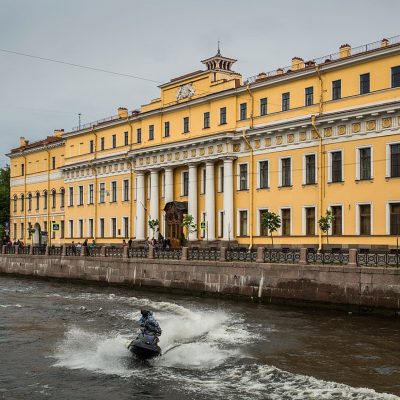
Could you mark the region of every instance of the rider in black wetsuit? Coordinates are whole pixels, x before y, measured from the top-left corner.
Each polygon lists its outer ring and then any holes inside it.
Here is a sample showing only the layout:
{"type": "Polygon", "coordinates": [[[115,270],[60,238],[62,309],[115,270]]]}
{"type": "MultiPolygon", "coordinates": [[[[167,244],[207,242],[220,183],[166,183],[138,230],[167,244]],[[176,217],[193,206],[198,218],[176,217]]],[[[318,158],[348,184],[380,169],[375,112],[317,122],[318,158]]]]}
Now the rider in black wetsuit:
{"type": "Polygon", "coordinates": [[[162,334],[162,331],[157,321],[154,317],[151,311],[145,310],[141,310],[141,314],[142,316],[139,321],[140,325],[140,326],[145,333],[149,333],[153,334],[158,337],[162,334]]]}

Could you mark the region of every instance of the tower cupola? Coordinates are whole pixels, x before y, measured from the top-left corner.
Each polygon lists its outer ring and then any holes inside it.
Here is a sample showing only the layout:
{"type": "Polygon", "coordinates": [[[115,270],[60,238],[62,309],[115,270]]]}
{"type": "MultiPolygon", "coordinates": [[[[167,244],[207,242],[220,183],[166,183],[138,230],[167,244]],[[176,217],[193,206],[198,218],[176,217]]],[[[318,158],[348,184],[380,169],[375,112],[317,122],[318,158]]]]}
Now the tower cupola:
{"type": "Polygon", "coordinates": [[[222,71],[233,72],[231,69],[232,65],[238,60],[222,56],[222,55],[220,51],[219,41],[218,43],[218,47],[217,54],[214,56],[207,59],[200,61],[207,66],[207,70],[213,70],[222,71]]]}

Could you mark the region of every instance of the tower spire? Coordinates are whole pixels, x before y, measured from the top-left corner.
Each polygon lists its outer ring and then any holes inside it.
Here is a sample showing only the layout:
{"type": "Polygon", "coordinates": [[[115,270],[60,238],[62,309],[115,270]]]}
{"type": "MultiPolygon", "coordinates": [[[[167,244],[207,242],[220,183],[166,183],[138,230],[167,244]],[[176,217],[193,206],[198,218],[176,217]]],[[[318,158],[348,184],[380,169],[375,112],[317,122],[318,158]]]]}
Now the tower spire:
{"type": "Polygon", "coordinates": [[[220,40],[218,40],[218,44],[217,55],[220,56],[221,56],[220,49],[220,40]]]}

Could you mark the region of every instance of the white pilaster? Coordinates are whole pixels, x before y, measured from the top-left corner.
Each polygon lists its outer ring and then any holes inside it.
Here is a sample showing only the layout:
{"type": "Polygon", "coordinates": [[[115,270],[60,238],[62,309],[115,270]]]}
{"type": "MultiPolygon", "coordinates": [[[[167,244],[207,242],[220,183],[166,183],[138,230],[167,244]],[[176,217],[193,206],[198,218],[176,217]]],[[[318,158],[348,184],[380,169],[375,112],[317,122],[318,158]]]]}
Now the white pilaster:
{"type": "Polygon", "coordinates": [[[136,181],[137,185],[136,210],[136,240],[145,240],[145,179],[144,172],[137,172],[137,177],[136,181]]]}
{"type": "Polygon", "coordinates": [[[224,209],[224,213],[223,240],[227,241],[234,239],[234,226],[233,197],[233,159],[224,159],[224,195],[223,199],[224,209]]]}
{"type": "Polygon", "coordinates": [[[151,170],[151,177],[150,198],[150,208],[149,219],[158,219],[159,221],[159,171],[157,170],[151,170]]]}
{"type": "MultiPolygon", "coordinates": [[[[198,212],[197,207],[197,165],[193,164],[189,164],[189,182],[188,205],[188,214],[193,215],[193,221],[197,226],[197,216],[198,212]]],[[[189,240],[197,240],[197,231],[195,232],[190,232],[189,236],[189,240]]]]}
{"type": "Polygon", "coordinates": [[[207,230],[206,239],[211,240],[209,241],[215,240],[215,193],[214,170],[214,162],[206,162],[206,181],[205,206],[207,225],[207,230]]]}
{"type": "Polygon", "coordinates": [[[165,204],[166,204],[173,201],[173,168],[166,168],[165,171],[165,196],[164,194],[165,200],[165,204]]]}

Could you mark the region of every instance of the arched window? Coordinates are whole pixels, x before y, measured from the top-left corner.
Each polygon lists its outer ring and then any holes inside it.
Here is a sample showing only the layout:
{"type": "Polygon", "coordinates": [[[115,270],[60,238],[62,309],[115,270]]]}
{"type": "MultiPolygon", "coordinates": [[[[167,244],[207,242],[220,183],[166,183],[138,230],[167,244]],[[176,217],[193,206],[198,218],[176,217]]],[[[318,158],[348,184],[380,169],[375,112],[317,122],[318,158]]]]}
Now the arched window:
{"type": "Polygon", "coordinates": [[[48,195],[47,191],[45,190],[43,193],[43,209],[47,209],[48,195]]]}
{"type": "Polygon", "coordinates": [[[38,192],[36,192],[36,210],[39,210],[40,200],[40,193],[38,192]]]}
{"type": "Polygon", "coordinates": [[[25,202],[25,198],[23,194],[22,194],[20,198],[21,202],[21,211],[24,211],[25,202]]]}
{"type": "Polygon", "coordinates": [[[63,208],[64,208],[65,200],[65,189],[63,188],[61,188],[60,193],[60,207],[63,208]]]}
{"type": "Polygon", "coordinates": [[[14,213],[17,212],[17,195],[14,195],[13,200],[13,209],[14,213]]]}
{"type": "Polygon", "coordinates": [[[55,209],[56,207],[56,190],[53,189],[51,195],[51,200],[52,208],[55,209]]]}
{"type": "Polygon", "coordinates": [[[28,195],[28,211],[31,211],[32,209],[32,195],[30,192],[28,195]]]}

